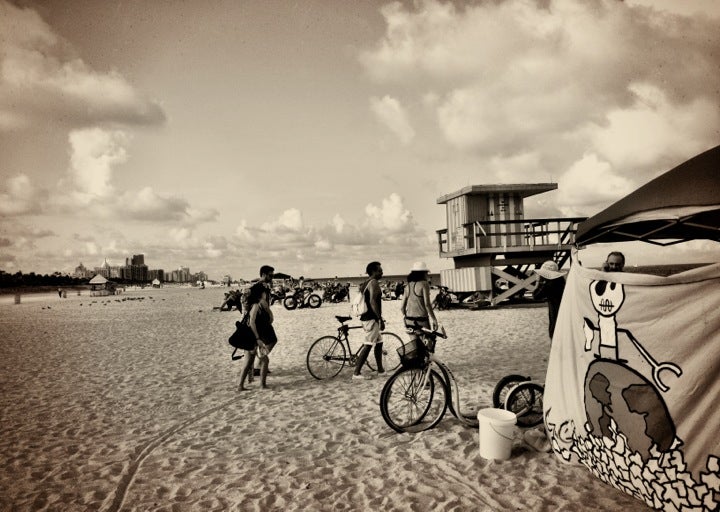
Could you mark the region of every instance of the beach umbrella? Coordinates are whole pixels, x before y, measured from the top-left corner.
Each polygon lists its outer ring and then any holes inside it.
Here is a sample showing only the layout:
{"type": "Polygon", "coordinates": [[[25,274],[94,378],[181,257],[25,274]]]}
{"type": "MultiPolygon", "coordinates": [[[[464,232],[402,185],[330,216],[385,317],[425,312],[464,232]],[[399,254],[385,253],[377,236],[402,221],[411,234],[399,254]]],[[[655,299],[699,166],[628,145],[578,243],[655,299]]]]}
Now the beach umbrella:
{"type": "Polygon", "coordinates": [[[575,240],[579,248],[594,243],[641,241],[664,246],[695,239],[706,239],[720,241],[720,145],[694,157],[663,174],[579,225],[575,240]]]}

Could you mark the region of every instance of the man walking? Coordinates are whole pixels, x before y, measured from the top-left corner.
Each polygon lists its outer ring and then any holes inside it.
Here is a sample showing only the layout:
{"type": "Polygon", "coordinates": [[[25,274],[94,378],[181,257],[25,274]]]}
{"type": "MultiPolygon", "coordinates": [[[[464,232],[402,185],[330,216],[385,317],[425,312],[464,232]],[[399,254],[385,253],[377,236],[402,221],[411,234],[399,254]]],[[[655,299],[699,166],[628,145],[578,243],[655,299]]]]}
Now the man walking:
{"type": "Polygon", "coordinates": [[[367,265],[366,269],[369,279],[360,285],[359,292],[363,294],[367,310],[360,316],[366,336],[363,346],[359,351],[354,373],[352,379],[370,379],[369,375],[365,376],[361,375],[361,370],[367,359],[371,349],[373,349],[379,374],[384,374],[382,359],[382,344],[381,331],[385,329],[385,325],[382,315],[382,293],[378,281],[383,276],[383,270],[380,262],[374,261],[367,265]]]}

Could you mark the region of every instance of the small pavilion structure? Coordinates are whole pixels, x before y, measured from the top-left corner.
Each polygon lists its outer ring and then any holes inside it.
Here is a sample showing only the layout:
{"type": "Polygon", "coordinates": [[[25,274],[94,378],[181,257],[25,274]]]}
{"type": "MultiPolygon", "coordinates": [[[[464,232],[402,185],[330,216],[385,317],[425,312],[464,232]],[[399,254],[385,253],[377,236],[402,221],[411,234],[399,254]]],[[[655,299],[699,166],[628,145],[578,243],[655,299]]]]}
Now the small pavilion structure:
{"type": "Polygon", "coordinates": [[[548,218],[526,219],[524,215],[524,198],[557,189],[557,183],[540,183],[536,184],[497,184],[468,186],[437,199],[437,203],[446,206],[447,227],[437,231],[440,258],[453,258],[454,268],[441,271],[441,284],[460,296],[480,292],[491,305],[533,289],[537,280],[537,275],[530,271],[548,260],[554,260],[560,269],[569,258],[578,224],[586,217],[566,218],[548,218]]]}
{"type": "Polygon", "coordinates": [[[100,274],[96,274],[89,282],[90,287],[90,296],[103,296],[115,294],[116,286],[114,282],[110,281],[100,274]]]}

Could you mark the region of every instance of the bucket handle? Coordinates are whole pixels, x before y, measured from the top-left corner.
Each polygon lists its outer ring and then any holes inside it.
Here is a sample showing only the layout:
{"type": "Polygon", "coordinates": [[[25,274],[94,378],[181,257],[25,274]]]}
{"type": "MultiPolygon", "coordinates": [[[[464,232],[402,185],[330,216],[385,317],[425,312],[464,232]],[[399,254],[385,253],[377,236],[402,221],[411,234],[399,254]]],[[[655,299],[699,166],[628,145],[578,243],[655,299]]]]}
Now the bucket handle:
{"type": "Polygon", "coordinates": [[[513,441],[513,437],[509,437],[500,432],[496,429],[494,424],[490,423],[490,427],[494,430],[494,432],[505,439],[510,440],[508,441],[513,441]]]}

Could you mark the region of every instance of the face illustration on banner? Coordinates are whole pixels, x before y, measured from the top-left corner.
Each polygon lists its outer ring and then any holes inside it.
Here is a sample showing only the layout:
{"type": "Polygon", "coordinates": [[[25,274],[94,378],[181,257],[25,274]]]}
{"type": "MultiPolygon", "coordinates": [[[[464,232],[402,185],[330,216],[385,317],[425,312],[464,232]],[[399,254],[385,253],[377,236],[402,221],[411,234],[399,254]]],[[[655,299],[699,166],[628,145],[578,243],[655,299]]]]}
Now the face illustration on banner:
{"type": "Polygon", "coordinates": [[[614,316],[623,304],[625,297],[624,288],[622,284],[602,280],[593,282],[590,287],[590,293],[593,306],[600,315],[605,317],[614,316]]]}

